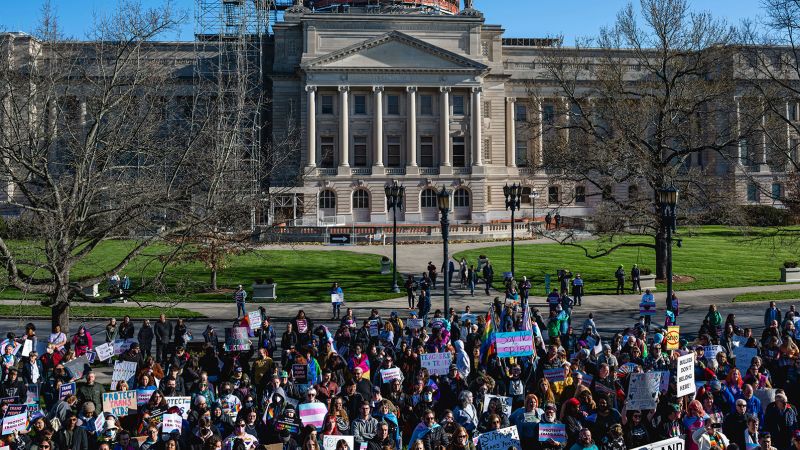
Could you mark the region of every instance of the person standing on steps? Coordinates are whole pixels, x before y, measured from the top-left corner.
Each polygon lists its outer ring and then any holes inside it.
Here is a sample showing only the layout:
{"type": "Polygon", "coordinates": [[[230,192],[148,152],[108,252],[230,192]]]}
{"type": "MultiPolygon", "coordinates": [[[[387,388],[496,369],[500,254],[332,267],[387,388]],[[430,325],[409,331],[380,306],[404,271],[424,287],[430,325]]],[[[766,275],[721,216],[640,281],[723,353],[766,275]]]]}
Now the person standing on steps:
{"type": "Polygon", "coordinates": [[[166,361],[167,355],[167,345],[171,342],[173,330],[171,323],[167,321],[164,314],[161,314],[154,327],[154,331],[156,342],[156,358],[158,362],[163,363],[166,361]]]}
{"type": "Polygon", "coordinates": [[[333,282],[330,292],[332,300],[332,316],[331,320],[335,320],[340,318],[340,307],[344,301],[343,296],[343,291],[337,282],[333,282]],[[332,296],[336,296],[335,298],[332,296]]]}
{"type": "Polygon", "coordinates": [[[407,295],[408,307],[409,311],[410,310],[414,309],[414,291],[416,283],[412,274],[409,274],[405,282],[405,287],[407,295]]]}
{"type": "Polygon", "coordinates": [[[237,319],[241,317],[248,315],[245,310],[245,305],[247,294],[242,285],[238,285],[238,287],[234,295],[234,299],[236,303],[237,309],[237,319]]]}
{"type": "Polygon", "coordinates": [[[549,213],[545,216],[546,230],[549,230],[552,222],[552,217],[551,213],[547,212],[549,213]]]}
{"type": "Polygon", "coordinates": [[[617,281],[616,290],[616,295],[624,294],[625,273],[623,265],[619,265],[619,266],[615,273],[615,277],[617,281]]]}
{"type": "Polygon", "coordinates": [[[584,281],[578,272],[572,282],[572,287],[573,297],[575,302],[577,306],[582,306],[582,298],[584,291],[584,281]]]}
{"type": "Polygon", "coordinates": [[[467,284],[470,291],[470,295],[474,297],[474,293],[475,289],[478,279],[478,275],[475,269],[474,265],[470,265],[467,271],[467,284]]]}
{"type": "Polygon", "coordinates": [[[483,269],[483,275],[485,283],[485,294],[490,296],[490,287],[491,289],[494,273],[494,271],[490,261],[488,261],[483,269]]]}
{"type": "Polygon", "coordinates": [[[427,268],[428,275],[430,279],[431,283],[433,289],[436,289],[436,283],[437,275],[436,266],[431,262],[433,261],[429,261],[427,268]]]}
{"type": "Polygon", "coordinates": [[[638,266],[638,264],[634,264],[631,270],[632,293],[637,293],[641,295],[642,291],[640,279],[641,272],[638,266]]]}

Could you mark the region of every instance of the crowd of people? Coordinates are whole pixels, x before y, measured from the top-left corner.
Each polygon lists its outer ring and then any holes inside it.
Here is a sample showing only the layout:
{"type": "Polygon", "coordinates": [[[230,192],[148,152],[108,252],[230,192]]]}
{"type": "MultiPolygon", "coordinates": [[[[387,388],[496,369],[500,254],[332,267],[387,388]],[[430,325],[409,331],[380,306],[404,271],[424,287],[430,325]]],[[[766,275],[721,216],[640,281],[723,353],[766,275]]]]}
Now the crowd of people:
{"type": "MultiPolygon", "coordinates": [[[[792,308],[784,314],[774,303],[764,312],[764,330],[759,336],[738,326],[732,313],[723,322],[721,312],[712,305],[702,324],[681,323],[683,336],[698,336],[669,343],[666,329],[641,320],[602,340],[592,313],[580,324],[573,322],[570,307],[576,303],[556,289],[544,315],[529,304],[523,283],[508,279],[505,298],[499,297],[480,311],[428,311],[430,304],[385,316],[374,308],[367,317],[357,317],[350,307],[335,321],[311,318],[302,310],[291,320],[276,324],[261,307],[257,315],[240,313],[231,328],[248,328],[249,344],[233,346],[209,324],[201,339],[193,339],[182,320],[161,319],[136,325],[128,318],[107,323],[104,337],[92,336],[83,325],[70,337],[57,328],[42,337],[31,323],[19,337],[10,332],[0,346],[4,350],[0,399],[5,413],[11,404],[30,404],[28,428],[3,435],[2,442],[12,450],[204,450],[301,449],[432,450],[470,450],[483,445],[479,436],[515,426],[522,449],[628,450],[672,438],[684,439],[686,450],[800,450],[796,402],[800,393],[800,351],[795,343],[800,315],[792,308]],[[117,380],[113,390],[147,392],[146,401],[123,414],[103,410],[103,398],[112,388],[97,381],[96,367],[113,361],[96,361],[78,378],[69,362],[84,355],[95,355],[99,343],[129,342],[114,360],[134,363],[136,369],[130,380],[117,380]],[[661,382],[652,410],[629,409],[627,396],[632,373],[669,372],[668,382],[661,382]],[[531,336],[532,355],[507,357],[498,352],[496,333],[517,331],[531,336]],[[680,355],[695,354],[694,391],[678,398],[676,366],[680,355]],[[161,424],[165,414],[181,414],[181,426],[166,433],[161,424]],[[564,438],[542,437],[542,430],[563,423],[564,438]],[[752,350],[750,361],[736,361],[738,345],[752,350]],[[190,408],[182,410],[169,401],[177,397],[190,397],[190,408]],[[74,393],[63,394],[62,386],[78,381],[74,393]],[[40,340],[47,342],[41,354],[34,350],[40,340]],[[431,356],[445,356],[431,366],[431,356]],[[32,401],[31,390],[41,395],[32,401]]],[[[666,320],[677,321],[677,301],[665,312],[666,320]]]]}

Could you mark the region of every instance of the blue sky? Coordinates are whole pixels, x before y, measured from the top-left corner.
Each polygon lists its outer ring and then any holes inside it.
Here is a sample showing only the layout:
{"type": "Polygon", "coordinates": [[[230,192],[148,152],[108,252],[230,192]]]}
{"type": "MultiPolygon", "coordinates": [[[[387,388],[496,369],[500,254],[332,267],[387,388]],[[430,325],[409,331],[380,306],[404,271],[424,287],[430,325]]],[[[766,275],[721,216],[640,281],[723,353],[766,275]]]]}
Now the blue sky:
{"type": "MultiPolygon", "coordinates": [[[[576,37],[594,36],[602,26],[613,23],[616,13],[629,1],[625,0],[562,0],[558,1],[538,0],[475,0],[476,7],[485,13],[487,23],[502,25],[506,30],[506,37],[536,37],[564,35],[567,44],[573,43],[576,37]]],[[[107,12],[117,0],[51,0],[57,11],[62,29],[68,37],[83,38],[91,26],[93,14],[107,12]]],[[[31,32],[35,29],[43,0],[0,0],[0,29],[31,32]]],[[[745,18],[751,18],[761,14],[760,0],[690,0],[693,8],[710,11],[717,17],[724,18],[735,25],[745,18]]],[[[168,37],[183,40],[191,40],[194,29],[192,21],[195,0],[173,0],[174,5],[186,12],[189,18],[179,31],[168,37]]],[[[163,0],[139,0],[145,5],[158,5],[163,0]]]]}

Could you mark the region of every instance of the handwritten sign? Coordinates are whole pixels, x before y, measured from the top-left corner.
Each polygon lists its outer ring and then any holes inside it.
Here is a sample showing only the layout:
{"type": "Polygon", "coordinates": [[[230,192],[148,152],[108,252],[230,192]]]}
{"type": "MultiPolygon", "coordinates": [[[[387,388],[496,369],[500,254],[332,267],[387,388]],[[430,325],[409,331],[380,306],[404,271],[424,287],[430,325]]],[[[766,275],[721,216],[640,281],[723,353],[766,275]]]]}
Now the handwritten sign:
{"type": "Polygon", "coordinates": [[[304,364],[293,364],[292,367],[292,373],[295,383],[304,384],[308,382],[308,366],[304,364]]]}
{"type": "Polygon", "coordinates": [[[70,373],[73,379],[78,379],[83,377],[85,372],[87,368],[90,368],[90,364],[88,359],[85,354],[64,364],[65,369],[70,373]]]}
{"type": "Polygon", "coordinates": [[[68,396],[76,394],[76,383],[72,382],[70,383],[62,384],[59,389],[59,400],[65,400],[68,396]]]}
{"type": "Polygon", "coordinates": [[[484,394],[483,412],[488,411],[489,406],[492,401],[498,402],[501,407],[503,413],[507,416],[511,415],[512,407],[512,398],[510,397],[501,396],[488,394],[484,394]]]}
{"type": "Polygon", "coordinates": [[[20,432],[24,431],[27,427],[27,422],[28,418],[27,413],[23,412],[23,413],[15,415],[9,416],[3,418],[2,435],[10,434],[16,432],[20,432]]]}
{"type": "Polygon", "coordinates": [[[544,369],[543,373],[546,379],[551,383],[556,382],[565,381],[565,369],[560,367],[549,369],[544,369]]]}
{"type": "Polygon", "coordinates": [[[332,293],[330,297],[331,299],[331,303],[333,304],[337,304],[344,303],[344,300],[343,293],[332,293]]]}
{"type": "Polygon", "coordinates": [[[407,327],[410,329],[420,329],[423,327],[424,323],[423,319],[408,319],[407,322],[407,327]]]}
{"type": "Polygon", "coordinates": [[[402,373],[400,368],[394,367],[396,368],[384,369],[380,371],[383,383],[387,383],[392,380],[397,379],[402,379],[402,373]]]}
{"type": "Polygon", "coordinates": [[[516,331],[518,332],[495,333],[495,338],[498,357],[502,358],[522,356],[529,356],[533,355],[533,343],[531,331],[516,331]]]}
{"type": "Polygon", "coordinates": [[[430,375],[446,375],[449,371],[449,367],[452,360],[452,354],[448,352],[441,352],[437,353],[428,353],[420,355],[421,367],[426,368],[430,375]]]}
{"type": "Polygon", "coordinates": [[[321,430],[326,413],[328,412],[326,405],[320,402],[314,402],[312,403],[306,403],[299,405],[299,415],[303,425],[311,425],[321,430]]]}
{"type": "Polygon", "coordinates": [[[336,450],[339,441],[344,440],[347,445],[347,449],[354,450],[354,436],[336,435],[324,435],[323,438],[323,450],[336,450]]]}
{"type": "Polygon", "coordinates": [[[113,342],[114,355],[118,356],[124,353],[129,350],[131,345],[138,341],[135,339],[132,338],[128,339],[118,339],[113,342]]]}
{"type": "Polygon", "coordinates": [[[165,397],[165,400],[169,408],[173,407],[177,407],[179,409],[181,417],[188,420],[188,412],[190,411],[191,403],[191,397],[187,396],[178,396],[174,397],[165,397]]]}
{"type": "Polygon", "coordinates": [[[726,350],[720,345],[710,345],[708,346],[704,346],[704,355],[706,360],[710,360],[715,359],[717,354],[726,350]]]}
{"type": "Polygon", "coordinates": [[[676,350],[679,348],[680,338],[680,326],[668,326],[666,336],[667,350],[676,350]]]}
{"type": "Polygon", "coordinates": [[[539,433],[538,440],[541,442],[551,439],[562,444],[562,445],[567,442],[567,438],[565,426],[564,424],[547,424],[539,423],[539,433]]]}
{"type": "Polygon", "coordinates": [[[130,387],[131,386],[135,376],[137,366],[135,362],[127,361],[116,361],[112,375],[111,389],[116,389],[119,382],[122,381],[126,381],[130,387]]]}
{"type": "Polygon", "coordinates": [[[379,323],[377,319],[374,319],[369,321],[369,335],[372,337],[377,337],[379,334],[379,323]]]}
{"type": "Polygon", "coordinates": [[[640,447],[631,450],[684,450],[686,441],[683,437],[676,437],[665,440],[659,441],[640,447]]]}
{"type": "Polygon", "coordinates": [[[661,376],[661,372],[650,372],[646,373],[630,373],[630,380],[626,400],[626,406],[628,410],[652,410],[656,409],[659,390],[660,388],[661,376]]]}
{"type": "Polygon", "coordinates": [[[180,432],[182,428],[182,419],[180,415],[176,414],[164,414],[162,418],[162,433],[171,433],[174,431],[180,432]]]}
{"type": "Polygon", "coordinates": [[[103,393],[102,395],[103,411],[118,416],[124,416],[137,411],[137,391],[116,391],[118,392],[103,393]]]}
{"type": "Polygon", "coordinates": [[[679,357],[677,363],[677,397],[681,397],[696,392],[694,368],[694,361],[695,353],[690,353],[679,357]]]}
{"type": "Polygon", "coordinates": [[[20,353],[22,357],[28,357],[30,353],[30,352],[34,350],[34,343],[31,339],[26,339],[24,342],[23,346],[20,353]]]}
{"type": "Polygon", "coordinates": [[[507,450],[512,448],[521,450],[521,445],[517,427],[515,425],[510,427],[504,428],[484,433],[479,436],[479,443],[482,450],[507,450]]]}
{"type": "Polygon", "coordinates": [[[250,350],[251,343],[249,339],[249,329],[245,327],[236,327],[232,328],[225,328],[225,349],[228,351],[245,351],[250,350]]]}
{"type": "Polygon", "coordinates": [[[99,346],[95,347],[95,352],[99,361],[105,361],[109,359],[114,356],[114,345],[110,343],[106,343],[99,346]]]}
{"type": "Polygon", "coordinates": [[[27,405],[23,404],[9,404],[7,408],[5,416],[12,416],[25,413],[26,415],[28,410],[27,405]]]}

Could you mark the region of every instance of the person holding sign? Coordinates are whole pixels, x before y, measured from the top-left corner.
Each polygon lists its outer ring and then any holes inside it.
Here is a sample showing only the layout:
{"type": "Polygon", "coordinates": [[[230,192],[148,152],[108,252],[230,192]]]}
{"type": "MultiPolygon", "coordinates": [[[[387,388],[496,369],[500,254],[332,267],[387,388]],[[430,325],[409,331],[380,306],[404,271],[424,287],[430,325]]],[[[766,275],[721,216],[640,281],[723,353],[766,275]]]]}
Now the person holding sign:
{"type": "Polygon", "coordinates": [[[313,321],[306,317],[304,310],[299,310],[296,316],[292,321],[293,328],[297,335],[297,345],[300,349],[304,347],[311,341],[313,333],[313,321]]]}
{"type": "Polygon", "coordinates": [[[331,299],[332,307],[332,315],[331,320],[338,320],[340,317],[340,308],[344,301],[343,291],[338,282],[334,282],[330,290],[331,299]]]}
{"type": "Polygon", "coordinates": [[[245,419],[241,418],[236,421],[233,433],[224,440],[223,445],[223,450],[233,450],[235,447],[236,440],[240,440],[243,442],[245,450],[252,450],[258,445],[258,441],[256,437],[246,432],[246,424],[245,419]]]}

